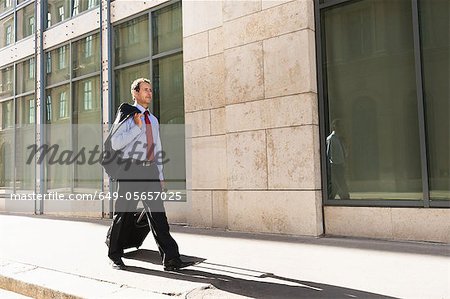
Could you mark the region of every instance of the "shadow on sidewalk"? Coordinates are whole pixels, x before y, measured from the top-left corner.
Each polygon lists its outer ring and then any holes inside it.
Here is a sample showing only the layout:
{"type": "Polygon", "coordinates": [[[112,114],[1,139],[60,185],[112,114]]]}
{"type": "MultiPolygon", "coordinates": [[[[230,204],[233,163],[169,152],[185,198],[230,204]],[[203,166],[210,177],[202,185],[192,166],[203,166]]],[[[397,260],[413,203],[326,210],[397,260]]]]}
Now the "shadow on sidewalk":
{"type": "MultiPolygon", "coordinates": [[[[161,255],[156,251],[145,249],[137,249],[139,250],[132,251],[125,253],[123,257],[128,259],[139,260],[137,261],[148,262],[157,265],[161,265],[161,255]]],[[[205,259],[203,258],[195,257],[193,256],[181,255],[181,258],[185,261],[191,261],[196,263],[200,263],[205,261],[205,259]]]]}
{"type": "MultiPolygon", "coordinates": [[[[183,260],[195,261],[200,263],[192,267],[175,272],[167,272],[133,266],[128,266],[126,271],[141,274],[199,283],[210,284],[219,290],[244,296],[256,298],[395,298],[368,292],[342,287],[308,281],[304,281],[280,276],[274,274],[248,269],[206,262],[203,258],[182,255],[183,260]],[[247,278],[242,278],[231,276],[232,274],[247,278]]],[[[142,249],[125,254],[124,257],[154,264],[161,265],[161,258],[157,251],[142,249]]]]}

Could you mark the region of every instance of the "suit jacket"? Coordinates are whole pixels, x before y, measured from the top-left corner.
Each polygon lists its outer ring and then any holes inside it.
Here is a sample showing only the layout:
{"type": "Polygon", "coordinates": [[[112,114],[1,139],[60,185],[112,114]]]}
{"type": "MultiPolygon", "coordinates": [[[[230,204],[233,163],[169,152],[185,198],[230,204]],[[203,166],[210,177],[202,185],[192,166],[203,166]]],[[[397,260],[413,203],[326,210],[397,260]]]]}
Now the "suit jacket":
{"type": "Polygon", "coordinates": [[[135,113],[140,113],[140,110],[138,108],[127,103],[122,103],[118,110],[115,122],[110,130],[109,134],[104,143],[102,156],[100,162],[106,172],[112,179],[116,179],[119,174],[120,166],[122,165],[120,161],[120,153],[113,150],[111,143],[111,137],[124,122],[135,113]]]}
{"type": "Polygon", "coordinates": [[[117,112],[115,121],[114,122],[114,126],[115,128],[119,127],[122,123],[135,113],[141,113],[140,110],[136,107],[127,103],[122,103],[119,107],[117,112]]]}

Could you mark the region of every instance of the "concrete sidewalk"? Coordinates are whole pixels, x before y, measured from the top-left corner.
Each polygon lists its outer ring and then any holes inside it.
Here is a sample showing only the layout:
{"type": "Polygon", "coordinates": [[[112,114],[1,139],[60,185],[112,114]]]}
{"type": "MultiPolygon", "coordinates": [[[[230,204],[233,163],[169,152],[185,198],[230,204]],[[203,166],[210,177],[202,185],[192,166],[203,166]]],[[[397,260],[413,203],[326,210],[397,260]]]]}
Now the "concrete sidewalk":
{"type": "Polygon", "coordinates": [[[127,271],[114,270],[110,267],[104,240],[110,220],[91,220],[59,219],[40,216],[21,216],[0,214],[0,288],[36,298],[235,298],[241,297],[266,298],[450,298],[450,246],[441,244],[415,243],[339,238],[318,238],[273,236],[237,233],[172,226],[172,232],[186,258],[203,261],[197,265],[178,272],[163,272],[158,252],[150,234],[139,251],[131,250],[123,261],[129,266],[127,271]]]}

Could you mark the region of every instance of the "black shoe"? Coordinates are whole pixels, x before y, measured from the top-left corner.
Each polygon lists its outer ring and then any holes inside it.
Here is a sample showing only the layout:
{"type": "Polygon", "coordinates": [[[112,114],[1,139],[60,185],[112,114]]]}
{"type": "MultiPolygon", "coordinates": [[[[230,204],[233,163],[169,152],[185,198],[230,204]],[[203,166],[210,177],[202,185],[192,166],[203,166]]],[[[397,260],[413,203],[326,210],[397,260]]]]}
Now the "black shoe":
{"type": "Polygon", "coordinates": [[[179,258],[174,258],[169,260],[164,263],[164,270],[167,271],[173,271],[188,267],[196,264],[196,262],[191,262],[183,261],[178,257],[179,258]]]}
{"type": "Polygon", "coordinates": [[[111,265],[113,269],[120,270],[124,270],[126,269],[126,265],[124,263],[121,258],[117,258],[119,259],[111,259],[111,265]]]}

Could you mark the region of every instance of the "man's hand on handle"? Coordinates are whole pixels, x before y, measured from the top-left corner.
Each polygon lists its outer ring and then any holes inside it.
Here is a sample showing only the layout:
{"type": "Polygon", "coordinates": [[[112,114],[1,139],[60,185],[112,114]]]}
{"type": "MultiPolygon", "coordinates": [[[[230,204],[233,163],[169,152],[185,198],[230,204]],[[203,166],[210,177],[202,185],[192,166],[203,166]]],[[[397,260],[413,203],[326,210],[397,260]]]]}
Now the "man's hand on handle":
{"type": "Polygon", "coordinates": [[[144,114],[140,113],[135,113],[133,117],[135,124],[140,128],[142,127],[142,123],[141,116],[144,114]]]}

